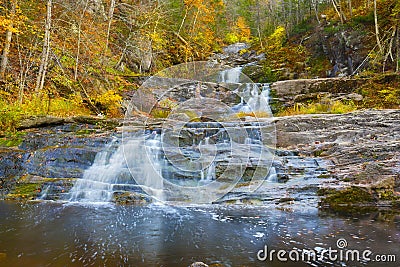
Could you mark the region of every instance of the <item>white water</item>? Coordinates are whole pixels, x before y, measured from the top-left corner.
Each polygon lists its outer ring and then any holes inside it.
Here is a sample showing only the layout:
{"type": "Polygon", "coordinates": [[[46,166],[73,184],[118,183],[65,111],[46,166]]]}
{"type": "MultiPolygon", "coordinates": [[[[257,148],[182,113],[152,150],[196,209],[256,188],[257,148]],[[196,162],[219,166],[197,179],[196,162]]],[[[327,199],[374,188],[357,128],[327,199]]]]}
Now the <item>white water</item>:
{"type": "Polygon", "coordinates": [[[257,84],[247,84],[245,91],[244,90],[243,94],[248,97],[247,104],[243,104],[243,99],[239,105],[241,105],[240,106],[238,110],[240,112],[260,112],[268,114],[271,114],[271,110],[269,104],[269,94],[270,88],[268,84],[262,86],[261,93],[259,93],[259,88],[257,84]]]}
{"type": "Polygon", "coordinates": [[[207,175],[206,179],[208,180],[206,181],[211,181],[216,179],[215,167],[215,163],[213,161],[208,168],[207,175]]]}
{"type": "Polygon", "coordinates": [[[114,140],[107,145],[101,152],[97,153],[94,161],[91,167],[86,170],[85,171],[82,179],[78,179],[70,192],[70,197],[69,201],[76,202],[76,201],[83,202],[108,202],[111,200],[113,192],[113,184],[116,184],[118,175],[124,167],[124,158],[120,145],[116,152],[112,151],[112,148],[116,140],[114,140]]]}
{"type": "Polygon", "coordinates": [[[240,81],[240,77],[242,73],[242,67],[238,67],[234,68],[221,71],[219,75],[219,79],[218,82],[227,83],[239,83],[240,81]]]}
{"type": "MultiPolygon", "coordinates": [[[[211,161],[209,165],[205,168],[200,171],[200,176],[201,174],[200,180],[201,184],[206,184],[216,179],[215,164],[212,160],[207,160],[208,162],[211,161]]],[[[210,139],[209,137],[205,137],[203,141],[201,141],[199,145],[201,146],[203,145],[209,149],[210,149],[210,145],[213,146],[214,146],[214,144],[210,144],[210,139]]],[[[200,150],[201,152],[201,148],[200,146],[200,150]]],[[[204,153],[207,154],[207,152],[204,153]]]]}
{"type": "Polygon", "coordinates": [[[134,184],[134,179],[129,173],[127,167],[134,177],[138,177],[140,184],[152,190],[153,194],[157,199],[162,200],[163,181],[161,178],[161,171],[164,165],[164,161],[160,155],[160,135],[153,133],[144,145],[142,138],[131,139],[120,145],[115,149],[115,140],[106,145],[105,149],[97,154],[93,163],[84,173],[82,179],[78,179],[70,192],[69,202],[109,202],[112,200],[116,185],[120,188],[129,186],[137,188],[138,186],[134,184]],[[151,155],[151,159],[146,155],[151,155]]]}
{"type": "Polygon", "coordinates": [[[128,163],[129,169],[138,184],[145,188],[148,193],[149,189],[157,200],[164,200],[163,195],[163,186],[162,170],[165,168],[166,162],[163,158],[161,151],[161,136],[153,132],[149,139],[147,139],[143,145],[143,139],[139,138],[130,140],[124,144],[124,152],[128,163]]]}
{"type": "MultiPolygon", "coordinates": [[[[243,92],[239,93],[241,96],[241,102],[238,104],[232,107],[232,110],[236,112],[242,112],[246,113],[255,112],[260,112],[264,113],[271,114],[271,110],[269,106],[269,95],[270,89],[269,84],[265,84],[261,86],[261,94],[260,91],[259,84],[251,83],[246,83],[245,85],[246,87],[243,92]]],[[[229,69],[220,72],[219,82],[228,83],[240,83],[242,74],[242,67],[237,67],[229,69]]]]}

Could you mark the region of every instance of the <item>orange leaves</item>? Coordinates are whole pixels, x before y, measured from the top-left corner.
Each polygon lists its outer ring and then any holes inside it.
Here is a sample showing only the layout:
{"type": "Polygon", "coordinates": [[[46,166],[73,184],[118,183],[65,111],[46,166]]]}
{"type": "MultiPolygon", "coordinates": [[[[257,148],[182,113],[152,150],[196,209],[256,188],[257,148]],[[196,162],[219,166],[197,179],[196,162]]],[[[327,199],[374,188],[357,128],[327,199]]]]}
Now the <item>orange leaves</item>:
{"type": "Polygon", "coordinates": [[[238,34],[242,42],[250,39],[251,32],[250,34],[250,29],[245,20],[243,17],[239,16],[236,23],[236,26],[238,34]]]}

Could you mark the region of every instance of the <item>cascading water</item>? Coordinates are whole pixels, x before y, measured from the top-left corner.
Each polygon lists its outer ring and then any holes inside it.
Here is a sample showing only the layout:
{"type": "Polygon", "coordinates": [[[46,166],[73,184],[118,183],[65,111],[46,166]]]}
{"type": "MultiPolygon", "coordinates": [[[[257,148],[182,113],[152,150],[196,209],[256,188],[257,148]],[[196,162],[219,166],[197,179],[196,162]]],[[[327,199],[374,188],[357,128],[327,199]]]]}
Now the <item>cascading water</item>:
{"type": "Polygon", "coordinates": [[[240,78],[242,73],[242,67],[234,67],[236,68],[227,69],[220,72],[218,82],[225,83],[239,83],[241,82],[240,78]]]}
{"type": "MultiPolygon", "coordinates": [[[[184,171],[172,165],[166,158],[164,149],[172,149],[162,145],[162,134],[155,131],[144,136],[128,137],[122,140],[110,142],[104,149],[96,155],[93,165],[85,171],[82,179],[77,180],[69,195],[69,200],[76,202],[108,202],[112,200],[114,193],[118,190],[134,191],[143,192],[142,189],[159,200],[165,200],[164,178],[184,186],[206,185],[218,179],[217,170],[218,164],[227,160],[224,155],[227,148],[227,140],[223,138],[210,140],[206,129],[198,129],[200,134],[207,133],[201,141],[192,140],[192,145],[183,149],[188,154],[192,163],[197,152],[202,156],[202,148],[205,156],[197,163],[204,167],[196,171],[184,171]],[[215,154],[209,153],[215,150],[215,154]]],[[[245,82],[241,103],[231,108],[237,112],[264,112],[270,114],[270,109],[268,103],[269,86],[264,84],[260,93],[259,85],[245,82]]],[[[247,149],[241,146],[251,147],[252,151],[257,151],[258,146],[262,146],[259,140],[260,136],[250,133],[248,137],[238,143],[228,141],[229,148],[237,151],[238,156],[247,149]]],[[[226,83],[241,83],[241,73],[242,67],[237,67],[220,72],[219,81],[226,83]]],[[[253,131],[257,132],[258,126],[255,127],[253,131]]],[[[269,174],[276,177],[275,172],[269,174]]]]}
{"type": "Polygon", "coordinates": [[[250,113],[251,112],[258,112],[267,114],[271,114],[271,110],[269,104],[269,95],[270,89],[269,84],[262,85],[261,89],[261,93],[259,93],[259,84],[247,84],[245,89],[242,93],[241,102],[237,105],[231,108],[233,111],[238,112],[250,113]],[[244,100],[246,97],[247,101],[244,100]]]}
{"type": "Polygon", "coordinates": [[[94,161],[91,167],[86,170],[85,171],[82,179],[78,179],[70,192],[70,196],[69,201],[76,202],[107,202],[111,200],[113,192],[113,185],[117,183],[119,174],[124,168],[124,156],[119,146],[116,152],[111,149],[115,146],[116,138],[113,141],[107,144],[103,151],[97,153],[94,161]]]}
{"type": "Polygon", "coordinates": [[[69,195],[69,201],[74,202],[108,202],[112,200],[114,192],[119,191],[136,191],[141,192],[141,186],[136,185],[132,176],[137,177],[142,177],[147,180],[141,185],[151,188],[154,192],[154,196],[161,200],[163,187],[162,179],[160,179],[165,160],[163,160],[160,151],[160,136],[153,132],[143,144],[143,138],[134,138],[126,140],[123,144],[116,144],[118,139],[116,137],[113,141],[106,145],[105,149],[97,154],[91,167],[86,170],[82,178],[77,180],[69,195]],[[138,168],[127,167],[126,161],[132,162],[130,163],[138,168]],[[143,153],[143,149],[147,149],[147,155],[143,153]],[[151,155],[151,159],[146,156],[151,155]]]}
{"type": "MultiPolygon", "coordinates": [[[[238,92],[241,97],[240,103],[232,107],[233,112],[245,112],[243,113],[258,112],[271,114],[271,110],[269,106],[269,97],[270,89],[269,84],[258,84],[252,83],[246,80],[245,88],[242,92],[238,92]],[[260,85],[261,87],[261,94],[260,91],[260,85]]],[[[225,83],[239,83],[243,82],[241,78],[242,74],[242,67],[239,66],[234,68],[228,69],[221,71],[219,75],[218,82],[225,83]]]]}

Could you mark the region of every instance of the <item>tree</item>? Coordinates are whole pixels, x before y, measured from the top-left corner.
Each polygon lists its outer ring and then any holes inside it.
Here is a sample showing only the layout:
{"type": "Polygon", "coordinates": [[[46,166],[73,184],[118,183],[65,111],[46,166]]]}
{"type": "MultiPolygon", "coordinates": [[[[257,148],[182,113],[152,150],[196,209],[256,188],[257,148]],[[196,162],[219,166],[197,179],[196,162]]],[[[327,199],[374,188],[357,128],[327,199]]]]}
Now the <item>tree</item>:
{"type": "Polygon", "coordinates": [[[4,16],[0,16],[0,30],[3,29],[5,30],[5,36],[4,45],[2,53],[2,58],[0,64],[0,79],[4,80],[6,69],[8,64],[9,56],[10,51],[12,42],[12,37],[14,33],[19,33],[21,28],[24,24],[26,17],[22,13],[18,5],[18,0],[9,0],[9,13],[4,16]]]}
{"type": "Polygon", "coordinates": [[[37,78],[35,90],[37,93],[43,90],[46,74],[48,66],[49,57],[50,49],[50,34],[51,28],[52,4],[52,0],[47,0],[46,11],[47,9],[45,24],[45,31],[44,35],[43,46],[39,71],[37,78]]]}
{"type": "Polygon", "coordinates": [[[379,31],[378,19],[377,10],[377,0],[374,0],[374,17],[375,29],[375,33],[377,45],[379,49],[380,53],[383,53],[383,48],[380,40],[379,31]]]}

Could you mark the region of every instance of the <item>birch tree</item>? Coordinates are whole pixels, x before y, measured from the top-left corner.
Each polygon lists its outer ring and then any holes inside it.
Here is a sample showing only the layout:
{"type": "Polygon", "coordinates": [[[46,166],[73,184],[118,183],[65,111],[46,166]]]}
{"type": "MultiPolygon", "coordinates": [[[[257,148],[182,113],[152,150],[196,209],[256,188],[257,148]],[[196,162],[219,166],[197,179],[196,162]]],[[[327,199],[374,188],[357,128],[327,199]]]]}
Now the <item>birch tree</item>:
{"type": "Polygon", "coordinates": [[[52,0],[47,0],[46,10],[45,31],[44,35],[43,46],[40,65],[36,83],[35,92],[39,92],[43,89],[47,70],[48,66],[49,57],[50,49],[50,37],[51,27],[52,5],[52,0]]]}

